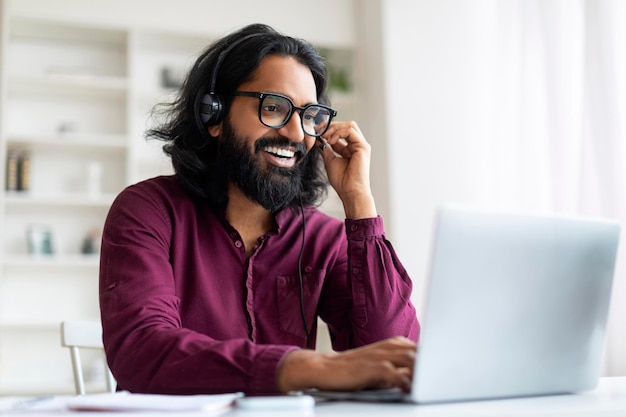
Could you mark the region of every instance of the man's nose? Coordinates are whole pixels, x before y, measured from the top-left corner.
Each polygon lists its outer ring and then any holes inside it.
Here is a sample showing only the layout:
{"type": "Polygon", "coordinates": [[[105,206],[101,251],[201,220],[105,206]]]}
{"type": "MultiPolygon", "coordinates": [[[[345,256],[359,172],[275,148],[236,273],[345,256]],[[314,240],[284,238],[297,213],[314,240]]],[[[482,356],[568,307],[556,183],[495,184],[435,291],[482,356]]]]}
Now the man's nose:
{"type": "Polygon", "coordinates": [[[305,136],[302,126],[300,113],[298,111],[294,111],[290,118],[284,126],[279,129],[279,132],[284,136],[290,139],[295,142],[304,142],[305,136]]]}

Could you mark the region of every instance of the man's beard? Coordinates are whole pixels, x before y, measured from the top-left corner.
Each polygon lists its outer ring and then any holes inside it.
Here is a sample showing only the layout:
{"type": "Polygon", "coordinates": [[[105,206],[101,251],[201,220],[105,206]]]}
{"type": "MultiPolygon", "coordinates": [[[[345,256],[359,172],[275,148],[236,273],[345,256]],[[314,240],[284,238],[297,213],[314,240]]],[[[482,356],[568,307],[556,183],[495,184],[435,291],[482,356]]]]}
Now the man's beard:
{"type": "Polygon", "coordinates": [[[304,160],[306,150],[303,144],[299,142],[292,142],[283,137],[271,138],[261,138],[256,140],[254,156],[250,151],[246,138],[237,134],[228,120],[225,119],[219,149],[218,168],[225,176],[226,180],[236,186],[250,199],[273,212],[290,205],[301,192],[302,178],[304,171],[304,160]],[[257,157],[265,146],[293,146],[297,151],[297,162],[293,167],[289,168],[278,167],[268,163],[264,170],[257,157]]]}

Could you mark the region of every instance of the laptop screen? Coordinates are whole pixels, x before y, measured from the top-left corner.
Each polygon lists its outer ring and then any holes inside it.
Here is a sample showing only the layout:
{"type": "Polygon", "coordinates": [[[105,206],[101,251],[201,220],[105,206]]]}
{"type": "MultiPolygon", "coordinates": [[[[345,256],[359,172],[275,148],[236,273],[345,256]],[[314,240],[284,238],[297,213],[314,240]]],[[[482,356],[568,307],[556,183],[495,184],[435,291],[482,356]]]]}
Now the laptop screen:
{"type": "Polygon", "coordinates": [[[412,400],[420,402],[490,398],[565,393],[594,388],[600,374],[607,317],[619,236],[619,224],[612,222],[587,219],[498,213],[447,207],[438,212],[433,243],[426,309],[421,319],[422,325],[412,400]]]}

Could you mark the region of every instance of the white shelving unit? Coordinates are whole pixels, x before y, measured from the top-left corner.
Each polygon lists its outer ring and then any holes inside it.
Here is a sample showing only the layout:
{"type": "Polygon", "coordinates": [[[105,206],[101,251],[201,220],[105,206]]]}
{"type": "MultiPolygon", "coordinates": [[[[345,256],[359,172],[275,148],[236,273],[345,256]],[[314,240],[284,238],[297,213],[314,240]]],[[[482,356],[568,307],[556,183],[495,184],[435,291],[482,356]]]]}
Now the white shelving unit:
{"type": "Polygon", "coordinates": [[[90,231],[99,229],[114,196],[126,183],[126,161],[128,152],[127,101],[129,89],[127,35],[125,31],[91,27],[13,15],[5,9],[2,24],[2,111],[0,132],[3,167],[9,153],[26,154],[30,160],[28,190],[6,191],[7,172],[3,169],[2,227],[0,291],[0,394],[43,393],[72,393],[68,351],[60,347],[59,326],[63,319],[98,319],[97,283],[98,255],[82,255],[82,242],[90,231]],[[37,256],[29,252],[27,231],[34,223],[52,232],[52,254],[37,256]]]}
{"type": "MultiPolygon", "coordinates": [[[[60,346],[59,332],[61,320],[99,320],[98,290],[98,254],[82,254],[84,240],[91,232],[97,239],[111,202],[125,186],[155,175],[172,173],[170,162],[161,151],[162,142],[144,140],[143,133],[150,124],[150,111],[155,104],[171,98],[172,90],[162,87],[162,71],[168,70],[173,78],[181,76],[199,53],[214,37],[208,34],[193,34],[104,22],[100,25],[74,18],[68,20],[14,11],[0,0],[0,157],[2,186],[0,196],[0,395],[74,393],[68,351],[60,346]],[[5,186],[7,179],[7,158],[10,153],[27,154],[30,166],[28,190],[8,191],[5,186]],[[28,232],[32,224],[50,231],[53,253],[40,255],[29,253],[28,232]]],[[[331,96],[343,119],[354,118],[358,112],[355,98],[348,92],[331,96]]],[[[342,217],[342,205],[331,189],[331,197],[323,207],[328,213],[342,217]]],[[[351,70],[351,52],[345,48],[336,51],[337,64],[351,70]]],[[[95,356],[83,365],[100,381],[99,358],[95,356]]],[[[95,389],[105,390],[104,382],[95,389]]]]}

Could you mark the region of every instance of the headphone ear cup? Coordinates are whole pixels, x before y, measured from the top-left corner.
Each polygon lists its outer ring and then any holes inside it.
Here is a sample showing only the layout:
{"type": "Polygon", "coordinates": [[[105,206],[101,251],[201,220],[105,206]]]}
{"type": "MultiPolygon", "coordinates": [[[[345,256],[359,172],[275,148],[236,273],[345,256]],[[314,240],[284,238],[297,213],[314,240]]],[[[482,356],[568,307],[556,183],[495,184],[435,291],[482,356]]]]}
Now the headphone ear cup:
{"type": "Polygon", "coordinates": [[[200,105],[200,114],[203,125],[213,125],[218,123],[222,119],[224,106],[221,97],[216,94],[213,93],[209,94],[205,94],[202,99],[200,105]]]}

